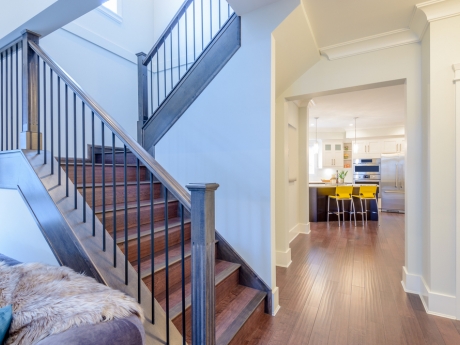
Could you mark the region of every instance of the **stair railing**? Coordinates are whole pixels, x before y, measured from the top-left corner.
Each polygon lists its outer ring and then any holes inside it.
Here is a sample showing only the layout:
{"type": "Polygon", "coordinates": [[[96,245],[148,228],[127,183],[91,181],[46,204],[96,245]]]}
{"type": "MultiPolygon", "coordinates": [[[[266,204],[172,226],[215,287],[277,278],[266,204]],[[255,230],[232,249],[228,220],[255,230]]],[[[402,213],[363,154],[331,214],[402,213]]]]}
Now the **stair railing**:
{"type": "MultiPolygon", "coordinates": [[[[137,284],[137,300],[141,302],[142,269],[141,244],[141,202],[140,181],[149,183],[150,201],[149,219],[142,223],[151,225],[147,231],[150,236],[150,280],[152,299],[152,309],[151,322],[155,323],[154,307],[155,295],[155,247],[154,224],[159,215],[154,206],[154,184],[157,180],[163,184],[165,244],[166,271],[165,275],[166,317],[169,321],[169,232],[168,213],[170,209],[169,202],[177,199],[180,221],[182,277],[185,278],[184,251],[186,217],[191,216],[192,256],[192,344],[215,344],[215,259],[214,194],[218,184],[193,184],[187,186],[191,195],[149,154],[39,46],[39,35],[25,30],[22,37],[0,50],[0,136],[1,150],[23,149],[36,151],[37,155],[43,155],[43,164],[50,164],[51,174],[58,174],[58,185],[65,184],[66,197],[74,195],[74,209],[82,208],[82,222],[92,222],[92,236],[101,238],[101,251],[113,251],[113,266],[124,265],[125,284],[137,284]],[[128,229],[130,224],[136,225],[137,282],[129,282],[128,277],[128,242],[129,238],[128,229]],[[102,183],[102,233],[97,233],[95,211],[89,220],[86,212],[87,204],[92,203],[94,209],[96,199],[95,182],[102,183]],[[128,202],[127,177],[134,170],[136,184],[134,202],[128,202]],[[124,263],[117,262],[117,229],[124,238],[124,263]],[[106,192],[112,192],[113,218],[106,217],[106,192]],[[120,147],[122,147],[122,173],[118,172],[115,163],[119,160],[120,147]],[[102,164],[96,163],[95,154],[98,147],[102,148],[102,164]],[[134,167],[127,162],[128,153],[135,156],[134,167]],[[113,228],[112,242],[106,233],[107,225],[113,228]],[[112,160],[112,171],[107,173],[106,162],[112,160]],[[117,204],[124,205],[125,213],[117,212],[117,204]],[[80,189],[83,201],[79,206],[77,194],[80,189]],[[122,186],[123,192],[117,194],[117,185],[122,186]],[[69,177],[73,177],[74,183],[69,182],[69,177]],[[88,193],[89,186],[93,192],[88,193]],[[106,186],[106,182],[113,184],[106,186]]],[[[186,344],[186,312],[185,279],[182,279],[182,325],[183,343],[186,344]]],[[[166,321],[166,341],[170,342],[170,323],[166,321]]]]}
{"type": "Polygon", "coordinates": [[[139,106],[138,139],[140,143],[142,139],[142,127],[149,117],[154,115],[156,111],[171,93],[177,84],[182,80],[194,63],[200,56],[234,14],[233,10],[225,0],[185,0],[172,20],[148,54],[142,53],[137,54],[138,58],[139,106]]]}

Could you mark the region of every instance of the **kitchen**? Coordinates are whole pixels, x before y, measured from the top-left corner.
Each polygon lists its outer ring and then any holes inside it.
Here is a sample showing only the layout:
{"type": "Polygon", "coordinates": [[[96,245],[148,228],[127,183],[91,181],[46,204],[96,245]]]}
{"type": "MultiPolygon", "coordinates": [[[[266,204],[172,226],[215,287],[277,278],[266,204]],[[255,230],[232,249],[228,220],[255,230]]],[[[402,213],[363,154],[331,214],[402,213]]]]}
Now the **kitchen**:
{"type": "Polygon", "coordinates": [[[405,118],[405,100],[404,85],[390,86],[331,95],[313,98],[308,104],[309,124],[310,128],[308,153],[309,179],[309,196],[310,222],[318,222],[344,220],[360,220],[379,221],[379,211],[405,213],[405,166],[406,142],[404,126],[405,118]],[[356,196],[360,195],[360,186],[374,186],[378,188],[374,200],[365,200],[361,206],[359,198],[349,197],[340,203],[335,198],[337,186],[348,186],[352,186],[352,194],[356,196]]]}

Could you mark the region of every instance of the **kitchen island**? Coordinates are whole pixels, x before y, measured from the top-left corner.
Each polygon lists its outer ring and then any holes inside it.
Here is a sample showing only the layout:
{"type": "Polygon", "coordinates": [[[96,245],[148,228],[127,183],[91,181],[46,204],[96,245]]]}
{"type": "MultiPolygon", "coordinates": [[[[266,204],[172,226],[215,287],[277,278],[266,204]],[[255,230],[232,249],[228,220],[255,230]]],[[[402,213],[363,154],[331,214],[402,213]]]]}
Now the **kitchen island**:
{"type": "MultiPolygon", "coordinates": [[[[309,206],[310,222],[327,222],[327,211],[328,195],[335,195],[335,191],[336,185],[331,185],[315,183],[309,185],[309,206]]],[[[378,221],[378,209],[376,203],[373,201],[367,201],[368,214],[367,216],[368,220],[378,221]]],[[[331,199],[330,204],[330,212],[337,212],[337,205],[335,200],[331,199]]],[[[358,195],[360,185],[353,185],[353,195],[358,195]]],[[[361,206],[358,198],[355,199],[356,210],[361,212],[361,206]]],[[[345,211],[350,211],[350,201],[345,201],[345,211]]],[[[337,221],[337,215],[331,214],[329,220],[332,221],[337,221]]],[[[349,213],[344,213],[345,220],[350,220],[349,213]]],[[[357,221],[361,221],[361,215],[357,213],[357,221]]],[[[340,202],[340,208],[342,212],[342,202],[340,202]]],[[[353,184],[345,184],[349,186],[353,184]]]]}

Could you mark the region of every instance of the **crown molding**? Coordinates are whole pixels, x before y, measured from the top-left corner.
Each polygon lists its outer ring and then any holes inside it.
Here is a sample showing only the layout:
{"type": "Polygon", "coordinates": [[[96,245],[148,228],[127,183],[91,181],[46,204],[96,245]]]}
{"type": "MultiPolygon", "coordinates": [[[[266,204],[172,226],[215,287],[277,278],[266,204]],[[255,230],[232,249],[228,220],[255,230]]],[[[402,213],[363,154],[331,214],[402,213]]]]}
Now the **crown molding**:
{"type": "Polygon", "coordinates": [[[460,0],[432,0],[415,5],[410,20],[409,27],[363,38],[321,48],[319,48],[320,54],[326,57],[330,60],[334,60],[379,50],[391,48],[414,43],[419,43],[423,38],[430,23],[439,20],[460,15],[460,0]]]}

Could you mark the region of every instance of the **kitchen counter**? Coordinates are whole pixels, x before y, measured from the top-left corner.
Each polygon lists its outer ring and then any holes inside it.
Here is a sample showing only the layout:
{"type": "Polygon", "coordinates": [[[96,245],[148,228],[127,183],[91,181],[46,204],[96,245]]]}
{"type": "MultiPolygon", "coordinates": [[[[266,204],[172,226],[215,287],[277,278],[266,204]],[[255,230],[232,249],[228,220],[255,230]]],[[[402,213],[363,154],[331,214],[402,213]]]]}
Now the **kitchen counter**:
{"type": "MultiPolygon", "coordinates": [[[[323,222],[327,221],[327,204],[328,196],[335,194],[336,185],[316,184],[309,184],[309,200],[310,222],[323,222]]],[[[368,201],[368,220],[378,221],[378,209],[374,201],[368,201]]],[[[337,212],[336,201],[331,199],[330,206],[330,212],[337,212]]],[[[353,194],[358,196],[360,184],[353,185],[353,194]]],[[[350,201],[345,201],[345,209],[346,211],[350,210],[350,201]]],[[[356,199],[355,203],[357,211],[361,211],[358,199],[356,199]]],[[[330,221],[337,221],[337,215],[330,215],[330,221]]],[[[345,212],[345,220],[349,220],[350,218],[349,214],[345,212]]],[[[361,215],[357,214],[357,220],[361,221],[361,215]]],[[[342,208],[342,202],[340,202],[340,208],[342,208]]]]}

